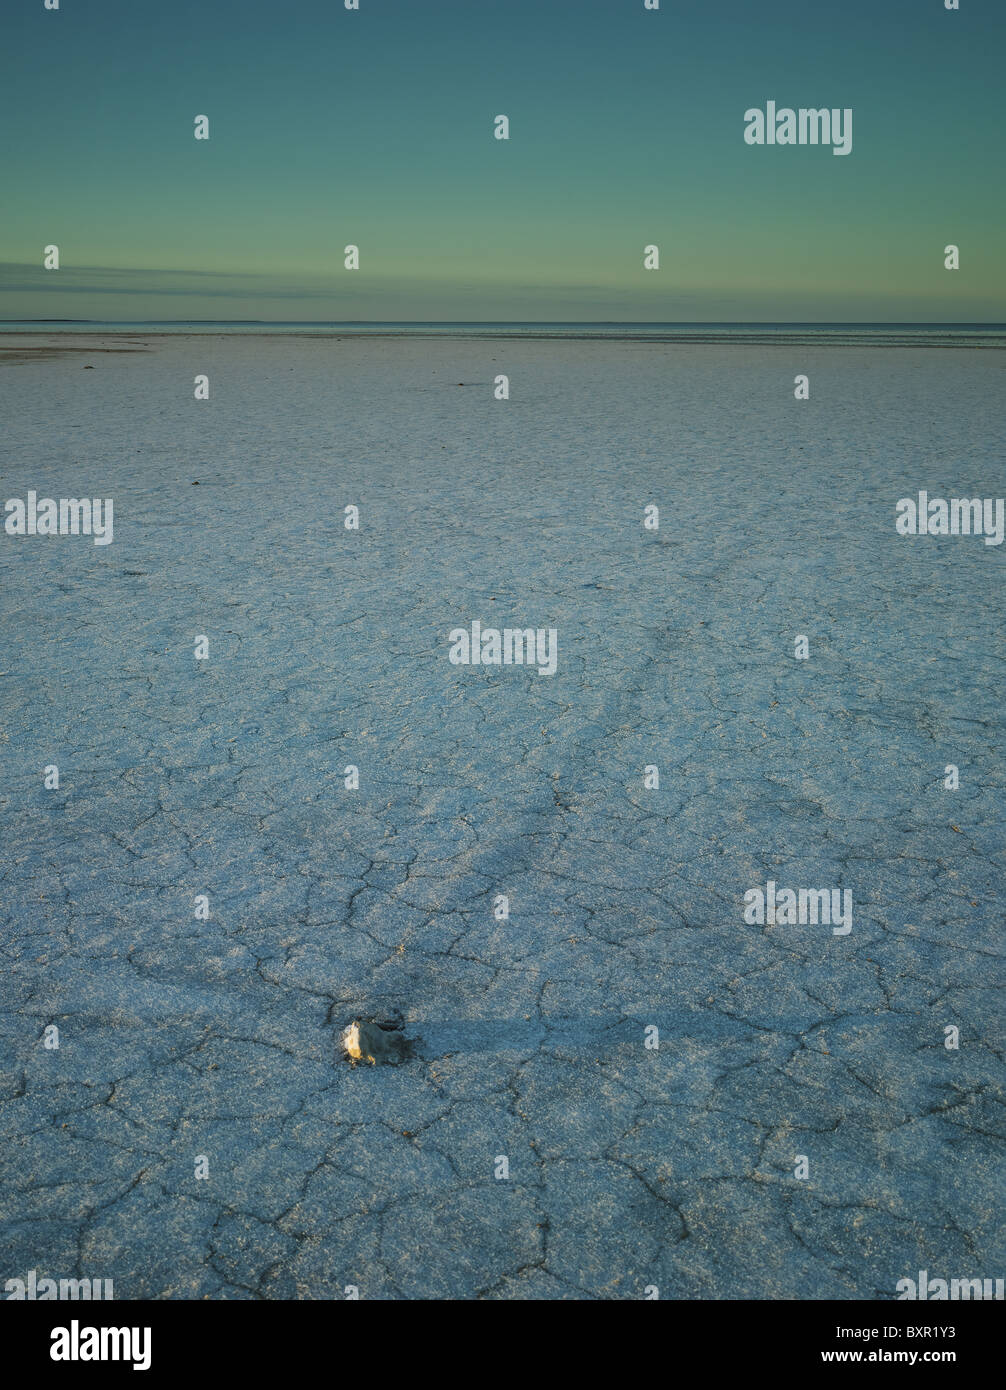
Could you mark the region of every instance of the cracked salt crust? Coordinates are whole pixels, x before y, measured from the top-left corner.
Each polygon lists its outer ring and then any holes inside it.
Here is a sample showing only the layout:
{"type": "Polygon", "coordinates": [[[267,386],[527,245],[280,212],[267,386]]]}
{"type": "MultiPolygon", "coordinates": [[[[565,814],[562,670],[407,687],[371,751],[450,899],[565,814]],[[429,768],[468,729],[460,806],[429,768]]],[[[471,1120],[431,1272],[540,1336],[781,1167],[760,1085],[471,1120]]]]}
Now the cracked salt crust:
{"type": "Polygon", "coordinates": [[[31,636],[4,648],[0,1046],[9,1083],[0,1102],[0,1138],[17,1157],[0,1171],[8,1269],[99,1270],[124,1297],[330,1297],[355,1283],[365,1298],[637,1298],[650,1282],[674,1298],[887,1298],[913,1269],[1001,1270],[1002,1043],[994,973],[1006,904],[1002,851],[1001,547],[955,553],[903,547],[892,528],[906,463],[942,441],[963,442],[976,489],[1001,474],[999,352],[800,348],[826,391],[806,414],[779,397],[779,349],[507,342],[507,360],[526,385],[517,412],[436,382],[492,378],[493,343],[203,339],[104,360],[100,395],[63,359],[0,369],[8,492],[87,474],[117,501],[113,548],[0,548],[2,630],[31,636]],[[513,612],[547,613],[565,645],[558,674],[499,682],[447,662],[443,641],[459,612],[484,612],[487,589],[513,612]],[[808,931],[744,929],[742,892],[767,878],[853,887],[858,917],[840,952],[808,931]],[[407,1000],[424,1048],[409,1066],[335,1066],[339,1029],[390,998],[407,1000]],[[206,415],[179,391],[195,351],[226,381],[206,415]],[[358,501],[365,468],[364,529],[352,536],[327,523],[333,502],[358,501]],[[665,497],[660,533],[644,534],[635,503],[665,497]],[[194,675],[189,636],[210,633],[212,658],[194,675]],[[809,629],[812,661],[778,657],[809,629]],[[61,791],[42,793],[40,768],[60,764],[61,791]],[[940,788],[949,759],[962,767],[959,792],[940,788]],[[211,897],[210,920],[192,920],[192,894],[211,897]],[[811,1180],[793,1181],[794,1154],[810,1154],[811,1180]],[[512,900],[507,922],[491,915],[501,884],[512,900]],[[38,1045],[47,1023],[59,1023],[59,1052],[38,1045]],[[642,788],[648,762],[661,765],[661,791],[642,788]],[[960,1051],[943,1048],[945,1023],[961,1026],[960,1051]],[[494,1182],[492,1160],[509,1154],[511,1179],[494,1182]],[[358,793],[342,786],[348,762],[362,767],[358,793]],[[644,1050],[643,1025],[659,1026],[660,1051],[644,1050]],[[196,1154],[209,1155],[209,1180],[193,1180],[196,1154]]]}

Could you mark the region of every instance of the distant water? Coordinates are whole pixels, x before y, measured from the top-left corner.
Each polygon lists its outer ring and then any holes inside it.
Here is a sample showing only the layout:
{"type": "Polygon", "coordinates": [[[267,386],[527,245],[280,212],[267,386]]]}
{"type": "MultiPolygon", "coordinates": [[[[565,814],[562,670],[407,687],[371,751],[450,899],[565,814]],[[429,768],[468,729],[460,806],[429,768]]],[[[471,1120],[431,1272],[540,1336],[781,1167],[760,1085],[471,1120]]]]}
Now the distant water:
{"type": "Polygon", "coordinates": [[[76,320],[0,320],[0,333],[118,334],[142,336],[172,334],[321,336],[556,339],[652,341],[656,342],[778,344],[824,343],[835,346],[929,346],[1006,347],[1006,324],[943,323],[933,324],[696,323],[392,322],[329,322],[185,321],[127,322],[76,320]]]}

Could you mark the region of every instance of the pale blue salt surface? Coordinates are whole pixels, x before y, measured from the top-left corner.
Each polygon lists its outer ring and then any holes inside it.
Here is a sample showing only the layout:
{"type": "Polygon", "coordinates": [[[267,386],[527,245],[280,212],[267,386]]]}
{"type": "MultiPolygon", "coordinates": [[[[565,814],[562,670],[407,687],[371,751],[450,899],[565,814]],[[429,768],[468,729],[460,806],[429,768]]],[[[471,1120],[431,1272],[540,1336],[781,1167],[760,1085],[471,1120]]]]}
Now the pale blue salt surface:
{"type": "Polygon", "coordinates": [[[902,1276],[1001,1276],[1006,1261],[999,1221],[1002,1041],[997,952],[1003,918],[1003,559],[979,539],[901,539],[893,528],[900,496],[1002,496],[1003,351],[617,343],[154,337],[76,340],[67,355],[2,365],[3,496],[113,496],[115,540],[0,538],[4,1097],[2,1199],[5,1274],[100,1275],[124,1297],[366,1297],[639,1297],[654,1283],[663,1297],[890,1298],[902,1276]],[[447,632],[472,621],[558,629],[558,674],[449,664],[447,632]],[[744,924],[743,894],[766,883],[852,890],[854,930],[744,924]],[[337,1037],[350,1018],[400,1006],[418,1057],[395,1069],[338,1062],[337,1037]],[[193,376],[206,372],[212,399],[193,401],[193,376]],[[660,505],[660,532],[641,527],[646,504],[660,505]],[[361,531],[343,529],[345,504],[361,507],[361,531]],[[810,375],[811,400],[793,400],[796,373],[810,375]],[[492,399],[499,372],[511,376],[511,401],[492,399]],[[660,791],[643,789],[644,765],[660,766],[660,791]],[[960,766],[960,790],[943,790],[945,764],[960,766]],[[195,635],[209,635],[210,661],[193,660],[195,635]],[[795,635],[809,636],[811,660],[793,660],[795,635]],[[510,896],[510,919],[493,919],[495,894],[510,896]],[[213,916],[195,921],[192,900],[205,892],[213,916]],[[61,789],[44,790],[43,767],[56,763],[61,789]],[[41,1046],[49,1023],[60,1027],[59,1051],[41,1046]],[[660,1028],[659,1052],[643,1047],[645,1026],[660,1028]]]}

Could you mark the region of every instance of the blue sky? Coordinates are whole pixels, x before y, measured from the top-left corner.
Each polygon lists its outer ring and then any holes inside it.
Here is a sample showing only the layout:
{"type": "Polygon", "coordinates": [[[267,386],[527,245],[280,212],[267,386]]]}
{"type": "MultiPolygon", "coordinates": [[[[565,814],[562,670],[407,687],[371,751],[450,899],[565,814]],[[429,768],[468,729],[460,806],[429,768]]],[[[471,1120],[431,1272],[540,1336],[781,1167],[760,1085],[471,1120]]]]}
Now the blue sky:
{"type": "Polygon", "coordinates": [[[0,317],[99,318],[795,320],[1006,321],[1002,85],[1006,35],[1004,0],[962,0],[961,12],[946,12],[941,0],[799,0],[663,0],[657,13],[635,0],[365,0],[354,13],[335,0],[200,0],[137,4],[134,0],[63,0],[55,13],[34,2],[9,6],[3,18],[4,207],[0,227],[0,317]],[[772,98],[778,105],[853,108],[853,153],[838,159],[827,148],[754,148],[743,143],[744,112],[772,98]],[[961,245],[961,270],[944,270],[943,246],[961,245]],[[60,271],[41,269],[45,245],[60,246],[60,271]],[[643,270],[643,246],[660,245],[660,270],[643,270]],[[361,270],[343,269],[343,246],[360,246],[361,270]],[[493,117],[510,118],[511,140],[493,140],[493,117]],[[193,140],[193,118],[210,117],[210,141],[193,140]]]}

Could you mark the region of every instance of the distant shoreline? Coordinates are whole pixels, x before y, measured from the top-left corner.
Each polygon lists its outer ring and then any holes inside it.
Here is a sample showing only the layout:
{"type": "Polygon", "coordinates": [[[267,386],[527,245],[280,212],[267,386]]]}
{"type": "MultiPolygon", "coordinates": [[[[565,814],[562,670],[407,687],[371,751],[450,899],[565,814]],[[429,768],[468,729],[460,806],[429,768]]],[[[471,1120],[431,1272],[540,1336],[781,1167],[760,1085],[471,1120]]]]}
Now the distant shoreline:
{"type": "Polygon", "coordinates": [[[687,323],[611,322],[346,321],[246,321],[191,320],[177,321],[0,320],[0,339],[12,343],[31,337],[78,339],[136,339],[206,337],[316,338],[326,340],[372,339],[615,342],[693,345],[806,346],[1006,348],[1006,323],[687,323]]]}
{"type": "Polygon", "coordinates": [[[172,327],[182,328],[195,326],[249,328],[318,328],[387,331],[432,329],[451,330],[497,329],[516,330],[657,330],[754,331],[758,330],[869,331],[1006,331],[1006,323],[993,321],[771,321],[545,320],[257,320],[179,319],[135,320],[11,318],[0,320],[0,332],[11,325],[41,325],[111,327],[119,328],[172,327]]]}

